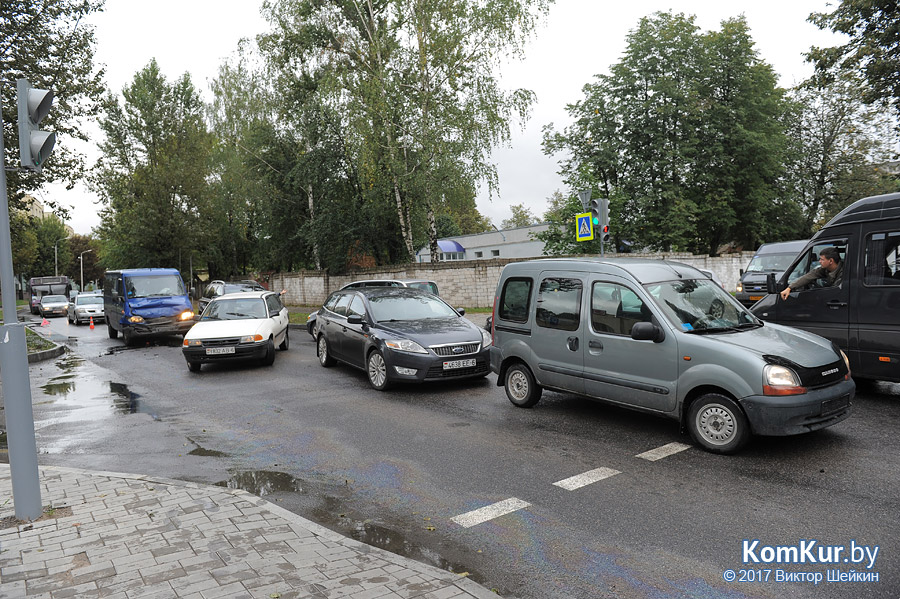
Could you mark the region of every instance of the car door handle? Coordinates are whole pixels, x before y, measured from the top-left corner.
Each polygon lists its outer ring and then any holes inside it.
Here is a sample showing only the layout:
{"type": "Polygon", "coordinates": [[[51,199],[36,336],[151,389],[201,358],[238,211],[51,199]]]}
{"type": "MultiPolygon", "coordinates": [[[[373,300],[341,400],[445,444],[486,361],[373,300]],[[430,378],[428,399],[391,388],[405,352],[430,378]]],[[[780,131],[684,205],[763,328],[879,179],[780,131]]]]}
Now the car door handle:
{"type": "Polygon", "coordinates": [[[569,350],[573,351],[577,351],[579,346],[579,338],[574,336],[567,338],[567,346],[569,350]]]}
{"type": "Polygon", "coordinates": [[[592,340],[593,341],[589,341],[589,348],[598,349],[603,349],[603,345],[600,341],[596,341],[592,340]]]}
{"type": "Polygon", "coordinates": [[[832,300],[827,303],[827,306],[831,309],[836,309],[848,306],[846,302],[842,302],[838,300],[832,300]]]}

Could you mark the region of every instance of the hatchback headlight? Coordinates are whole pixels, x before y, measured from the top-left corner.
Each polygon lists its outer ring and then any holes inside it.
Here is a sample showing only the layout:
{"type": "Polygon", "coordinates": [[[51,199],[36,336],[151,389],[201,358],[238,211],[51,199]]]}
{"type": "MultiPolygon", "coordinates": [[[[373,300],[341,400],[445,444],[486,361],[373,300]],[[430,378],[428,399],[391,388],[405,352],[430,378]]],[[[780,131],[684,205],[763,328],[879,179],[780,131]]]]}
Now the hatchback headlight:
{"type": "Polygon", "coordinates": [[[259,342],[263,340],[262,335],[258,334],[252,335],[244,336],[240,338],[240,343],[250,343],[259,342]]]}
{"type": "Polygon", "coordinates": [[[385,344],[387,347],[396,351],[400,351],[414,353],[420,353],[427,354],[428,352],[420,345],[412,340],[402,339],[397,339],[395,340],[385,340],[385,344]]]}
{"type": "Polygon", "coordinates": [[[800,385],[800,380],[794,371],[786,367],[772,364],[769,364],[764,367],[763,373],[764,379],[764,395],[794,395],[803,394],[807,392],[806,388],[800,385]]]}

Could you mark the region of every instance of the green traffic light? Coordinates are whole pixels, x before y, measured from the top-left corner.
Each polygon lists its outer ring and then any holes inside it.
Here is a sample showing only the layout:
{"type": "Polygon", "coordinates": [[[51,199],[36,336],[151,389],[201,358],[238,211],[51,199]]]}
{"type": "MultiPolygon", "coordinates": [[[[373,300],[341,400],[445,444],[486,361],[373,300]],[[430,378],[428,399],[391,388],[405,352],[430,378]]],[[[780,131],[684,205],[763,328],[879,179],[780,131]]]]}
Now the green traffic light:
{"type": "Polygon", "coordinates": [[[593,216],[592,221],[594,225],[598,225],[599,223],[599,218],[593,216]]]}

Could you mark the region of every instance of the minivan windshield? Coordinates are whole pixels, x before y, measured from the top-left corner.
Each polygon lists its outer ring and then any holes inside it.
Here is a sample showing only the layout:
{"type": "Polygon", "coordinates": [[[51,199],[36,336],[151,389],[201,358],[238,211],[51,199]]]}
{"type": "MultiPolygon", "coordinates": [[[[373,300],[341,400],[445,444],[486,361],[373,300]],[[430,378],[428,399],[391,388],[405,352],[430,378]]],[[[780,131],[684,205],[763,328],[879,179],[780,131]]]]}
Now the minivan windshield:
{"type": "Polygon", "coordinates": [[[719,332],[730,332],[763,326],[758,320],[729,294],[711,280],[703,278],[669,281],[645,285],[646,290],[671,322],[684,331],[696,333],[719,332]]]}
{"type": "Polygon", "coordinates": [[[126,296],[129,298],[138,298],[160,296],[172,296],[185,295],[186,293],[180,276],[173,274],[166,275],[129,276],[125,280],[126,296]]]}
{"type": "Polygon", "coordinates": [[[751,260],[745,272],[785,272],[790,265],[793,259],[797,256],[796,252],[792,253],[779,253],[755,255],[751,260]]]}

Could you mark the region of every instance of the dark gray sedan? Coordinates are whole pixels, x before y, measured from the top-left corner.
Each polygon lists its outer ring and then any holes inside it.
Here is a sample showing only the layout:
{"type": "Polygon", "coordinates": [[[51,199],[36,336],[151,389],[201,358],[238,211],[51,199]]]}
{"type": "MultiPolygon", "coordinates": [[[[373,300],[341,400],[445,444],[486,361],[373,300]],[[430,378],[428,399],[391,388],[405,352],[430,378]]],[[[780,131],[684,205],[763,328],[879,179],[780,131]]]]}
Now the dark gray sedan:
{"type": "Polygon", "coordinates": [[[370,383],[376,390],[383,390],[396,382],[415,382],[483,377],[490,372],[488,348],[491,342],[490,334],[461,316],[464,311],[457,311],[438,297],[419,290],[407,288],[376,287],[343,290],[333,293],[317,314],[317,353],[321,366],[328,367],[339,361],[366,371],[370,383]]]}

